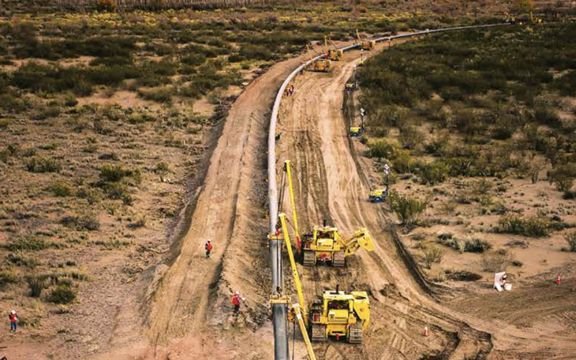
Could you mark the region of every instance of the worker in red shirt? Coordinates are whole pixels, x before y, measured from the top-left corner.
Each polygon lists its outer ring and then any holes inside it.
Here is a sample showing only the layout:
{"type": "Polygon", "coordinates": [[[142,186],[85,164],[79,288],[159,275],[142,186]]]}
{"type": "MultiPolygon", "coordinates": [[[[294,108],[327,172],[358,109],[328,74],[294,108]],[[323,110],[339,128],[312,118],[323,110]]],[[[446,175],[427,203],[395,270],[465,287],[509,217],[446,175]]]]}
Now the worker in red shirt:
{"type": "Polygon", "coordinates": [[[18,319],[17,315],[15,310],[11,310],[10,314],[9,315],[10,327],[10,331],[12,332],[16,332],[18,319]]]}
{"type": "Polygon", "coordinates": [[[213,245],[212,245],[210,240],[208,240],[205,244],[206,258],[209,258],[210,256],[210,254],[213,248],[213,245]]]}
{"type": "Polygon", "coordinates": [[[236,316],[239,312],[242,301],[245,301],[245,298],[241,297],[239,292],[237,290],[232,297],[232,299],[231,301],[234,307],[234,313],[236,316]]]}

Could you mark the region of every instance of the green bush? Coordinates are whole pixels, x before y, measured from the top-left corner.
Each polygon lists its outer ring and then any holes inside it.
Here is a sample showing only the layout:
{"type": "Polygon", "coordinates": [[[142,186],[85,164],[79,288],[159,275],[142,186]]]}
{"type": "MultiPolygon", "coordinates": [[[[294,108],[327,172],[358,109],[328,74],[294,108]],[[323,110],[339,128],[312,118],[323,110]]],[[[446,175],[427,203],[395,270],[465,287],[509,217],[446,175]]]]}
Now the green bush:
{"type": "Polygon", "coordinates": [[[450,166],[443,161],[439,160],[436,160],[431,163],[427,164],[419,164],[418,167],[418,172],[417,172],[420,177],[421,181],[425,184],[435,185],[444,181],[450,173],[450,166]]]}
{"type": "Polygon", "coordinates": [[[50,294],[48,297],[48,301],[57,304],[68,304],[74,301],[76,297],[76,293],[74,291],[70,286],[64,285],[58,285],[50,294]]]}
{"type": "Polygon", "coordinates": [[[62,168],[60,164],[57,160],[49,158],[39,157],[34,157],[26,162],[26,167],[29,172],[37,173],[41,173],[60,172],[62,168]]]}
{"type": "Polygon", "coordinates": [[[18,278],[14,273],[7,271],[0,271],[0,290],[5,288],[8,284],[13,284],[18,282],[18,278]]]}
{"type": "Polygon", "coordinates": [[[391,144],[384,140],[379,140],[377,141],[368,143],[369,150],[367,155],[373,158],[379,158],[392,159],[397,151],[395,146],[391,144]]]}
{"type": "Polygon", "coordinates": [[[46,189],[58,197],[67,197],[72,195],[73,191],[72,187],[68,184],[64,182],[56,182],[52,184],[46,189]]]}
{"type": "Polygon", "coordinates": [[[440,263],[443,256],[443,254],[442,249],[432,245],[427,247],[424,250],[424,261],[426,265],[426,267],[430,268],[433,263],[440,263]]]}
{"type": "Polygon", "coordinates": [[[42,292],[46,287],[46,282],[45,278],[36,276],[31,276],[26,278],[27,283],[29,287],[29,296],[36,298],[38,298],[41,296],[42,292]]]}
{"type": "Polygon", "coordinates": [[[419,215],[425,210],[427,205],[425,201],[401,195],[394,191],[390,193],[390,201],[392,209],[396,214],[400,220],[402,225],[413,225],[419,215]]]}
{"type": "Polygon", "coordinates": [[[466,252],[479,253],[483,253],[486,251],[491,249],[493,247],[487,241],[479,239],[475,239],[471,240],[466,240],[464,246],[464,251],[466,252]]]}
{"type": "Polygon", "coordinates": [[[99,230],[100,226],[100,222],[95,216],[91,215],[83,215],[81,216],[66,216],[61,219],[60,223],[67,227],[73,228],[79,231],[87,230],[90,231],[94,231],[99,230]]]}
{"type": "Polygon", "coordinates": [[[168,86],[153,88],[145,89],[138,89],[138,95],[144,99],[166,104],[170,104],[172,100],[172,95],[174,91],[173,87],[168,86]]]}
{"type": "Polygon", "coordinates": [[[133,171],[125,169],[118,165],[105,165],[100,168],[100,173],[99,175],[101,180],[105,182],[119,182],[124,178],[133,175],[133,171]]]}
{"type": "Polygon", "coordinates": [[[550,227],[549,221],[547,219],[539,217],[522,218],[515,216],[505,216],[500,219],[497,229],[498,232],[516,234],[531,237],[541,237],[549,235],[550,227]]]}
{"type": "Polygon", "coordinates": [[[13,252],[20,251],[38,251],[46,249],[51,245],[42,238],[28,236],[23,236],[9,242],[6,246],[7,249],[13,252]]]}

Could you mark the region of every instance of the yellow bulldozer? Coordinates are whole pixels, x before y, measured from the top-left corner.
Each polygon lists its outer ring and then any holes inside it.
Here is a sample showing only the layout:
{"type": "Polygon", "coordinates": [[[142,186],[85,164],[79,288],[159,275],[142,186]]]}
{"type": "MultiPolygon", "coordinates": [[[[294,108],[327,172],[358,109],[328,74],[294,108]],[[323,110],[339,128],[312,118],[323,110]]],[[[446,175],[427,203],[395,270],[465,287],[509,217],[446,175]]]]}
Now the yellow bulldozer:
{"type": "Polygon", "coordinates": [[[296,234],[296,245],[304,266],[313,266],[320,263],[331,265],[335,267],[344,267],[346,263],[346,257],[350,256],[362,248],[368,251],[373,251],[375,248],[373,240],[367,229],[363,228],[358,229],[350,238],[345,239],[340,233],[337,228],[324,225],[322,226],[314,226],[312,232],[307,233],[300,237],[293,185],[291,165],[290,160],[286,160],[284,166],[284,174],[287,179],[290,201],[292,209],[292,217],[296,234]]]}
{"type": "MultiPolygon", "coordinates": [[[[324,56],[314,61],[310,64],[307,66],[305,70],[309,71],[318,72],[324,72],[329,73],[332,69],[332,64],[330,59],[325,57],[325,54],[324,56]]],[[[309,50],[313,50],[310,46],[306,46],[309,50]]]]}
{"type": "Polygon", "coordinates": [[[285,213],[280,213],[279,217],[282,231],[282,235],[276,234],[270,236],[270,240],[284,240],[289,259],[298,300],[298,304],[290,305],[290,297],[280,295],[273,299],[272,303],[285,303],[294,311],[295,318],[298,322],[306,345],[309,359],[316,359],[310,341],[327,341],[330,337],[338,340],[345,339],[350,343],[361,343],[363,339],[363,332],[368,328],[370,321],[370,304],[367,292],[363,291],[356,291],[348,292],[340,291],[338,285],[335,291],[325,291],[312,305],[309,311],[307,311],[303,290],[292,247],[285,213]]]}
{"type": "Polygon", "coordinates": [[[323,227],[315,226],[312,232],[304,235],[302,241],[302,261],[304,266],[313,266],[319,263],[330,264],[335,267],[344,267],[346,263],[346,257],[353,254],[361,248],[370,251],[374,251],[374,246],[373,241],[367,229],[363,228],[359,229],[348,239],[343,239],[337,228],[324,225],[323,227]]]}
{"type": "Polygon", "coordinates": [[[359,34],[358,30],[356,30],[356,34],[357,40],[359,44],[361,49],[364,50],[370,51],[371,50],[375,47],[376,43],[374,40],[365,39],[365,40],[361,38],[360,34],[359,34]]]}
{"type": "Polygon", "coordinates": [[[338,286],[336,291],[325,291],[319,300],[315,301],[310,308],[309,317],[311,340],[316,342],[325,341],[332,337],[337,340],[344,339],[350,343],[362,343],[363,337],[363,331],[369,326],[370,318],[370,304],[367,292],[363,291],[353,291],[348,293],[343,291],[339,291],[338,286]]]}
{"type": "Polygon", "coordinates": [[[326,37],[324,37],[324,45],[326,53],[326,58],[332,61],[340,61],[343,55],[343,51],[342,49],[338,49],[333,43],[333,42],[326,37]],[[332,47],[334,48],[330,48],[330,45],[334,46],[332,47]]]}

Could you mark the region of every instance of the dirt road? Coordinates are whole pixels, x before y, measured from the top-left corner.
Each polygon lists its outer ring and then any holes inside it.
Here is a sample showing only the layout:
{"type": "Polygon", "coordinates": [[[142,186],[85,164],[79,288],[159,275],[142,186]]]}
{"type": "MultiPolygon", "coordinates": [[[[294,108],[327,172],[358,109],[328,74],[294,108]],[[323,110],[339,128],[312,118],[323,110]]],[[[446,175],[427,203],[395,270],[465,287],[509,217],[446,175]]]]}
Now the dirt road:
{"type": "MultiPolygon", "coordinates": [[[[336,66],[333,74],[306,73],[295,81],[296,95],[286,99],[281,111],[280,122],[282,137],[279,146],[280,160],[292,159],[298,180],[298,204],[303,229],[309,229],[311,225],[326,219],[347,234],[362,226],[368,227],[377,242],[377,250],[372,254],[361,253],[350,261],[346,269],[318,268],[300,268],[309,302],[321,289],[334,288],[338,282],[342,288],[369,290],[375,300],[372,306],[372,325],[363,347],[332,343],[316,346],[317,352],[327,358],[335,358],[336,354],[345,359],[379,359],[416,358],[423,354],[439,354],[447,348],[455,348],[458,342],[456,336],[458,325],[438,318],[433,312],[416,309],[422,305],[414,295],[417,288],[409,274],[400,264],[397,254],[382,225],[384,221],[383,215],[375,206],[364,201],[369,186],[361,176],[362,172],[357,166],[350,148],[342,114],[344,84],[351,75],[359,59],[359,52],[345,54],[344,60],[336,66]],[[421,335],[425,326],[440,330],[427,337],[421,335]]],[[[490,342],[482,342],[474,351],[479,352],[490,349],[490,342]]]]}
{"type": "MultiPolygon", "coordinates": [[[[308,303],[323,289],[334,289],[337,284],[348,290],[368,290],[373,297],[371,327],[362,347],[332,343],[314,346],[322,359],[414,359],[426,356],[455,359],[514,358],[562,357],[562,349],[574,349],[569,340],[571,332],[559,332],[547,335],[537,329],[518,328],[500,321],[485,321],[476,316],[469,316],[457,311],[441,305],[423,291],[387,230],[388,216],[381,206],[366,202],[369,189],[367,169],[360,164],[347,135],[347,125],[342,113],[344,84],[352,74],[360,56],[359,52],[352,52],[344,57],[331,74],[306,73],[295,80],[296,94],[284,100],[279,119],[279,124],[282,135],[279,147],[280,164],[286,159],[292,160],[297,183],[297,194],[301,228],[305,231],[326,219],[347,234],[362,226],[368,227],[377,243],[376,251],[368,254],[363,252],[352,258],[345,270],[322,267],[312,268],[300,268],[308,303]],[[431,329],[431,336],[422,336],[425,325],[431,329]]],[[[561,317],[564,324],[573,314],[573,300],[565,299],[559,306],[565,306],[561,317]]],[[[483,309],[498,312],[498,305],[488,302],[483,309]]],[[[528,304],[517,304],[520,309],[528,304]]]]}

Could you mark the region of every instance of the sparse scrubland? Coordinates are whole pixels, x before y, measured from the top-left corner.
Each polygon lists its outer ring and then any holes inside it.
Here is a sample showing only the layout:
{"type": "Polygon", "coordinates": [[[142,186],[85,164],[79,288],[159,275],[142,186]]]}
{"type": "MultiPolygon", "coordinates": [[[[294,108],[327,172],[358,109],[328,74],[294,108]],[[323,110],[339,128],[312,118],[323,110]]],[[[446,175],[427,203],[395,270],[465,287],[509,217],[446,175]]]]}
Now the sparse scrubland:
{"type": "Polygon", "coordinates": [[[392,209],[411,236],[405,238],[427,269],[435,262],[441,264],[429,275],[436,280],[443,280],[438,271],[472,270],[478,272],[508,270],[518,274],[534,275],[538,272],[562,268],[569,259],[560,250],[573,249],[573,236],[569,229],[576,226],[576,211],[574,181],[576,177],[576,47],[576,27],[573,23],[540,26],[514,26],[486,31],[472,31],[444,34],[395,47],[369,61],[359,70],[358,77],[362,90],[361,105],[368,110],[367,133],[361,140],[367,146],[365,154],[374,159],[378,169],[384,161],[391,165],[395,182],[390,202],[392,209]],[[427,209],[417,220],[407,221],[407,207],[398,206],[420,198],[427,198],[427,209]],[[440,260],[432,243],[438,243],[450,249],[440,260]]]}
{"type": "MultiPolygon", "coordinates": [[[[51,2],[32,2],[24,9],[21,2],[6,2],[0,21],[0,274],[1,308],[18,308],[22,327],[27,335],[55,337],[57,343],[68,345],[62,353],[69,358],[79,357],[105,343],[99,321],[75,321],[84,315],[83,309],[95,309],[90,316],[104,319],[112,300],[139,296],[133,284],[167,258],[184,208],[203,178],[206,162],[230,104],[246,85],[274,63],[301,53],[308,42],[328,36],[333,41],[352,40],[355,31],[380,34],[455,23],[449,16],[427,16],[403,9],[388,13],[334,4],[283,5],[277,9],[269,7],[205,11],[181,10],[108,12],[109,8],[99,8],[99,12],[67,12],[66,1],[62,7],[45,5],[51,2]],[[52,327],[44,321],[50,315],[52,327]]],[[[467,23],[481,20],[471,16],[461,20],[467,23]]]]}

